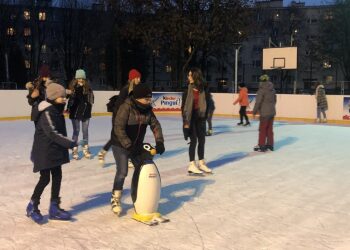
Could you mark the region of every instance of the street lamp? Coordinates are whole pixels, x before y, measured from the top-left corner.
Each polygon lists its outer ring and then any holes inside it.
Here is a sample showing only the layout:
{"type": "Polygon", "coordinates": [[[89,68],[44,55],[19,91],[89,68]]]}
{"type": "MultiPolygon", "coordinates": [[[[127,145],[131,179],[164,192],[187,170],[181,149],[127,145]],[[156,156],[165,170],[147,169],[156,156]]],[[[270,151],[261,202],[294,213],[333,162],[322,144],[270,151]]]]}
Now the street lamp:
{"type": "Polygon", "coordinates": [[[239,51],[242,46],[242,44],[240,43],[234,43],[233,46],[234,44],[235,54],[235,69],[234,86],[234,93],[237,93],[237,86],[238,70],[238,57],[239,51]]]}

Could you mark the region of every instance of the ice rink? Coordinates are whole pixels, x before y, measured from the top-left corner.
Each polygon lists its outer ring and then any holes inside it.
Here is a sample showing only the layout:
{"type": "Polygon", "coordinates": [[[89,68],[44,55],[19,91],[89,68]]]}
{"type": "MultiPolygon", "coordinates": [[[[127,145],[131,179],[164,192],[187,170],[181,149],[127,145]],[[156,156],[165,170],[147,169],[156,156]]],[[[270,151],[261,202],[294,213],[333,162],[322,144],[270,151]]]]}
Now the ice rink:
{"type": "MultiPolygon", "coordinates": [[[[97,158],[97,154],[110,135],[111,117],[93,117],[90,122],[90,143],[93,159],[84,159],[64,165],[61,194],[63,208],[72,212],[74,220],[70,222],[47,221],[51,186],[47,186],[39,207],[47,222],[40,227],[25,216],[25,209],[40,175],[32,173],[30,154],[35,126],[29,121],[0,121],[0,249],[192,249],[237,249],[241,250],[304,249],[350,249],[350,168],[349,164],[350,146],[350,128],[345,126],[275,122],[275,151],[267,153],[253,153],[252,147],[257,144],[258,122],[253,120],[250,127],[234,126],[238,121],[231,118],[214,118],[214,135],[206,139],[206,159],[215,174],[204,177],[192,177],[187,175],[188,155],[188,145],[183,138],[181,126],[182,122],[179,116],[158,116],[165,136],[166,153],[155,158],[162,178],[162,191],[159,211],[170,218],[171,222],[151,227],[131,219],[133,209],[130,192],[131,169],[125,185],[125,192],[122,200],[125,213],[119,218],[112,213],[109,202],[115,171],[115,164],[111,151],[107,155],[105,167],[100,167],[97,158]]],[[[69,136],[72,130],[70,120],[66,120],[69,136]]],[[[144,141],[154,142],[151,132],[144,141]]]]}

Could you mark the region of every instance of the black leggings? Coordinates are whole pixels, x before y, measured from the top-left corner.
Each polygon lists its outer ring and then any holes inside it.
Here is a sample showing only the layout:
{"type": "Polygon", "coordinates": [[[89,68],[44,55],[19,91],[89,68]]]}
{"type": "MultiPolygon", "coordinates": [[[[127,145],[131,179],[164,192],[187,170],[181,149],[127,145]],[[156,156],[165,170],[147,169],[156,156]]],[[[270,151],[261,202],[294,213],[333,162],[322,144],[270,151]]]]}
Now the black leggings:
{"type": "Polygon", "coordinates": [[[34,190],[33,194],[31,198],[34,201],[39,202],[42,194],[46,186],[49,184],[50,180],[50,172],[52,176],[51,201],[55,201],[59,199],[59,195],[61,186],[62,174],[62,170],[61,166],[60,166],[40,171],[40,178],[34,190]]]}
{"type": "Polygon", "coordinates": [[[249,121],[248,117],[246,113],[246,108],[248,107],[244,106],[241,106],[239,111],[240,117],[240,121],[242,124],[243,120],[243,116],[245,119],[247,124],[249,121]]]}
{"type": "Polygon", "coordinates": [[[199,160],[205,159],[204,158],[205,141],[206,125],[206,120],[203,118],[199,118],[196,112],[194,111],[192,116],[190,128],[190,140],[189,155],[190,161],[194,161],[195,159],[195,151],[197,144],[197,140],[198,142],[198,156],[199,160]]]}
{"type": "Polygon", "coordinates": [[[103,150],[108,151],[112,145],[112,140],[111,139],[103,146],[103,150]]]}

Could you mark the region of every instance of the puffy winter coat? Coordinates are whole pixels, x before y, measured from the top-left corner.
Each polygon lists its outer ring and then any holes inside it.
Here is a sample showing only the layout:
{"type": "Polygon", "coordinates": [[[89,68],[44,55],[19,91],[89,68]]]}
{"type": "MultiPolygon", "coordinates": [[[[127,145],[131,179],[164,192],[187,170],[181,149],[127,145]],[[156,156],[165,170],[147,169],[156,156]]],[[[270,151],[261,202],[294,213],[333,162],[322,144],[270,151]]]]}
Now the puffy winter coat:
{"type": "Polygon", "coordinates": [[[323,85],[318,85],[316,89],[316,91],[315,96],[316,94],[317,107],[327,110],[328,108],[328,104],[325,92],[325,89],[323,85]]]}
{"type": "Polygon", "coordinates": [[[113,132],[111,138],[113,146],[114,145],[128,149],[132,147],[135,152],[139,153],[140,148],[138,148],[142,145],[146,133],[147,127],[149,124],[154,136],[156,142],[164,142],[161,125],[154,114],[151,106],[145,108],[137,104],[137,103],[132,97],[126,99],[124,103],[119,107],[117,114],[113,122],[113,132]]]}
{"type": "Polygon", "coordinates": [[[67,136],[65,120],[63,114],[63,106],[59,105],[53,105],[43,100],[39,105],[39,110],[38,117],[35,117],[38,121],[35,132],[31,155],[31,159],[34,163],[34,167],[33,171],[35,172],[56,167],[69,162],[69,157],[68,148],[73,148],[76,144],[75,142],[66,137],[67,136]]]}
{"type": "Polygon", "coordinates": [[[89,89],[87,94],[84,94],[83,90],[83,86],[77,85],[74,87],[74,91],[72,95],[70,96],[68,104],[69,116],[70,119],[76,119],[80,120],[87,119],[91,118],[92,105],[94,102],[94,95],[92,89],[89,89]]]}
{"type": "Polygon", "coordinates": [[[238,98],[234,101],[234,105],[238,103],[241,105],[239,106],[248,106],[249,104],[248,93],[248,89],[245,87],[244,87],[240,88],[240,89],[238,98]]]}
{"type": "Polygon", "coordinates": [[[275,110],[276,102],[276,92],[271,82],[261,82],[259,86],[259,88],[257,92],[255,105],[253,111],[254,116],[258,113],[259,113],[261,118],[271,118],[275,116],[276,114],[276,108],[275,110]]]}

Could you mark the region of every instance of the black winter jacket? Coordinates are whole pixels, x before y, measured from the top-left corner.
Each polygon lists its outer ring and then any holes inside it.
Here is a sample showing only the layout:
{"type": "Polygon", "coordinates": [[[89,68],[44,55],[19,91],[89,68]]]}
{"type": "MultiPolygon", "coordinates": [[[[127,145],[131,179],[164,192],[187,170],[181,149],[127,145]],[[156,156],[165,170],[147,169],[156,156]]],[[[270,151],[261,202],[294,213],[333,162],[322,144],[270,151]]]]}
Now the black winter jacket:
{"type": "Polygon", "coordinates": [[[137,104],[133,98],[127,98],[123,104],[119,108],[116,116],[113,122],[113,132],[111,138],[113,145],[121,147],[128,149],[133,148],[134,152],[138,153],[143,142],[146,133],[147,127],[149,124],[154,136],[156,142],[164,142],[161,125],[154,114],[151,107],[144,109],[137,104]]]}
{"type": "Polygon", "coordinates": [[[78,85],[74,86],[74,91],[72,95],[70,96],[68,104],[69,116],[70,119],[75,119],[82,120],[91,118],[92,105],[94,102],[94,97],[92,89],[89,89],[88,93],[86,94],[83,93],[83,87],[78,85]]]}
{"type": "Polygon", "coordinates": [[[35,98],[32,98],[31,96],[34,90],[35,89],[30,89],[29,92],[28,96],[27,94],[28,104],[32,106],[31,113],[31,121],[37,121],[35,120],[36,118],[34,117],[37,117],[39,112],[38,110],[38,106],[41,101],[45,100],[46,96],[46,87],[44,86],[44,82],[41,82],[38,88],[39,92],[39,96],[35,98]]]}
{"type": "Polygon", "coordinates": [[[31,159],[34,164],[33,172],[37,172],[46,169],[56,167],[69,162],[69,157],[68,148],[72,148],[77,145],[75,142],[66,137],[67,136],[65,120],[63,114],[63,106],[62,108],[57,105],[53,105],[45,101],[44,101],[39,104],[39,112],[38,117],[35,117],[38,121],[35,132],[31,155],[31,159]]]}

